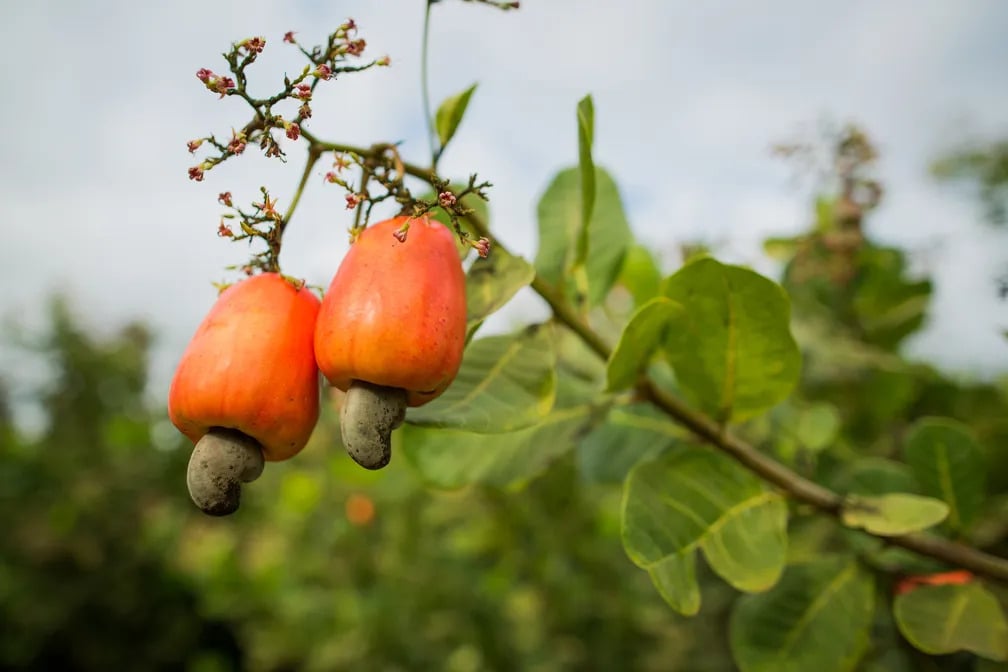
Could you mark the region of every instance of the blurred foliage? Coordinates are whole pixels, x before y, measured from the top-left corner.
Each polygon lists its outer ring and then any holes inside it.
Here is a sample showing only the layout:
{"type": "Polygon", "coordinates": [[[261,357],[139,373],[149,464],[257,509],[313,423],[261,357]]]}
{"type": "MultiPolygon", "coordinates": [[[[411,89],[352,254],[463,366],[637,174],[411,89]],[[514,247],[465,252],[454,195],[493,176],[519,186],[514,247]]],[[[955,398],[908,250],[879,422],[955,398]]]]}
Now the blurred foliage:
{"type": "MultiPolygon", "coordinates": [[[[597,408],[597,425],[539,476],[519,485],[431,492],[405,458],[376,474],[359,469],[341,449],[337,421],[338,392],[330,396],[310,445],[295,460],[269,465],[263,477],[245,489],[241,511],[227,519],[204,518],[188,500],[184,484],[189,445],[144,397],[151,333],[139,324],[99,338],[85,329],[67,305],[57,300],[36,350],[51,363],[52,377],[36,396],[48,422],[37,437],[16,431],[0,385],[0,558],[0,670],[449,670],[649,670],[732,671],[729,625],[735,605],[739,628],[760,629],[752,611],[769,599],[742,598],[698,559],[703,608],[693,619],[675,614],[622,549],[620,524],[621,480],[635,461],[653,458],[685,441],[659,425],[645,407],[628,404],[597,408]],[[605,451],[620,450],[621,426],[650,431],[649,438],[606,465],[605,451]]],[[[768,413],[738,426],[740,434],[804,475],[844,492],[878,495],[897,490],[926,495],[912,470],[900,460],[903,440],[922,417],[944,415],[967,425],[984,453],[987,495],[962,536],[992,554],[1008,555],[1008,384],[957,380],[899,354],[902,342],[923,324],[932,285],[908,273],[904,252],[874,243],[864,222],[883,194],[869,170],[874,153],[863,133],[850,133],[839,147],[838,180],[818,198],[808,232],[799,237],[768,241],[767,250],[785,262],[783,284],[792,299],[792,328],[804,361],[799,390],[768,413]]],[[[943,568],[799,509],[789,518],[788,561],[820,560],[824,550],[853,548],[874,581],[858,583],[881,606],[891,606],[893,585],[901,576],[943,568]]],[[[884,608],[863,619],[872,632],[858,670],[994,670],[998,667],[968,654],[925,656],[904,640],[884,608]]],[[[658,269],[646,248],[630,246],[607,300],[591,313],[598,330],[607,335],[660,289],[658,269]]],[[[564,331],[557,336],[557,407],[569,409],[601,392],[587,383],[605,369],[564,331]]],[[[783,588],[806,578],[799,570],[783,588]]]]}
{"type": "Polygon", "coordinates": [[[932,173],[939,179],[971,183],[976,186],[977,193],[985,209],[988,220],[994,225],[1005,225],[1008,221],[1008,141],[1002,141],[960,149],[938,159],[932,165],[932,173]]]}

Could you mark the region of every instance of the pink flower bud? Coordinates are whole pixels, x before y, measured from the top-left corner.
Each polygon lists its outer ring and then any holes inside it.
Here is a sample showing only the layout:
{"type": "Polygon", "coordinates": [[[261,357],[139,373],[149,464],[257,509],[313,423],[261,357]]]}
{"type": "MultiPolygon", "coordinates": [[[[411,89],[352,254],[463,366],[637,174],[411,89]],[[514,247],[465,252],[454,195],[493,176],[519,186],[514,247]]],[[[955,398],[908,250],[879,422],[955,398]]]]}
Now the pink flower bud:
{"type": "Polygon", "coordinates": [[[233,205],[231,192],[227,191],[219,194],[218,199],[219,203],[228,207],[230,207],[233,205]]]}
{"type": "Polygon", "coordinates": [[[295,31],[287,31],[284,35],[283,42],[292,44],[296,44],[294,37],[295,31]]]}
{"type": "Polygon", "coordinates": [[[490,247],[490,240],[485,237],[481,237],[474,245],[475,248],[480,257],[485,258],[489,255],[490,247]]]}
{"type": "Polygon", "coordinates": [[[193,166],[188,169],[188,175],[189,179],[194,181],[201,182],[204,178],[204,173],[203,169],[199,166],[193,166]]]}
{"type": "Polygon", "coordinates": [[[318,65],[314,72],[315,76],[323,80],[327,80],[331,79],[332,75],[332,69],[325,63],[318,65]]]}
{"type": "Polygon", "coordinates": [[[346,52],[354,56],[358,56],[362,54],[366,47],[366,41],[363,39],[359,39],[348,42],[346,46],[346,52]]]}
{"type": "Polygon", "coordinates": [[[300,126],[296,123],[291,122],[286,125],[286,135],[290,140],[295,141],[299,139],[300,135],[300,126]]]}
{"type": "Polygon", "coordinates": [[[440,206],[445,209],[449,209],[456,205],[457,201],[455,195],[448,191],[446,191],[439,194],[438,198],[440,206]]]}
{"type": "Polygon", "coordinates": [[[242,132],[236,132],[232,129],[232,137],[227,147],[227,151],[235,155],[242,154],[246,148],[247,140],[245,134],[242,132]]]}
{"type": "Polygon", "coordinates": [[[192,140],[187,143],[187,146],[189,153],[194,153],[202,144],[204,140],[202,139],[198,139],[196,140],[192,140]]]}
{"type": "Polygon", "coordinates": [[[261,53],[264,49],[266,42],[264,37],[256,37],[248,38],[240,43],[240,46],[244,47],[251,53],[261,53]]]}

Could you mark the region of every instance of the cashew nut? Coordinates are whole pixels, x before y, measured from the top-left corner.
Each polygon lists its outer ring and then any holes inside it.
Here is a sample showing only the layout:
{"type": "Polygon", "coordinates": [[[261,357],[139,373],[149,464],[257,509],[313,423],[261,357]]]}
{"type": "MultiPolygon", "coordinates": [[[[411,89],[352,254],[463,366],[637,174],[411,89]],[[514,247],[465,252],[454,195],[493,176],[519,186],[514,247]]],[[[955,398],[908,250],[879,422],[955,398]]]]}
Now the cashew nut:
{"type": "Polygon", "coordinates": [[[400,388],[386,387],[354,379],[347,391],[341,413],[341,432],[344,445],[349,455],[359,464],[368,469],[379,469],[387,465],[391,456],[391,432],[403,423],[407,406],[407,392],[400,388]]]}
{"type": "Polygon", "coordinates": [[[214,516],[222,516],[232,514],[239,508],[241,483],[255,481],[261,474],[264,467],[264,456],[260,444],[254,439],[237,430],[221,428],[213,428],[197,442],[190,459],[187,472],[187,485],[192,500],[204,513],[214,516]]]}

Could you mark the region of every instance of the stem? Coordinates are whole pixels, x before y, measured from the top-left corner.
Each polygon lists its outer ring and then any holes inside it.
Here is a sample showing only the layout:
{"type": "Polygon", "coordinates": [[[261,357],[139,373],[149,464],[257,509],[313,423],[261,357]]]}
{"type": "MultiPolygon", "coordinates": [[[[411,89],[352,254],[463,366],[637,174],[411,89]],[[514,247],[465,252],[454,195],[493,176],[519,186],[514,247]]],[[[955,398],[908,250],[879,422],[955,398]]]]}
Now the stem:
{"type": "MultiPolygon", "coordinates": [[[[726,454],[762,479],[772,484],[791,497],[835,518],[841,517],[844,496],[800,475],[729,432],[708,416],[689,407],[676,397],[661,388],[647,376],[642,376],[636,388],[641,395],[704,442],[726,454]]],[[[863,533],[880,538],[886,542],[1008,584],[1008,560],[979,550],[967,545],[924,533],[888,537],[859,530],[863,533]]],[[[608,360],[612,349],[564,299],[554,287],[537,274],[529,285],[550,307],[556,319],[572,330],[603,360],[608,360]]],[[[379,150],[367,149],[345,144],[322,142],[303,132],[317,151],[352,152],[364,157],[377,156],[379,150]]],[[[404,173],[433,185],[436,175],[429,169],[403,162],[404,173]]],[[[491,237],[488,225],[475,213],[469,213],[466,218],[478,236],[491,237]]],[[[507,249],[498,240],[494,245],[507,254],[507,249]]]]}
{"type": "Polygon", "coordinates": [[[432,169],[437,166],[438,152],[435,141],[436,137],[429,95],[428,72],[429,32],[431,8],[436,0],[427,0],[424,17],[424,22],[422,32],[421,59],[421,78],[423,113],[427,125],[432,169]]]}
{"type": "Polygon", "coordinates": [[[308,157],[300,180],[289,206],[282,219],[279,225],[279,234],[282,235],[300,200],[309,179],[311,171],[321,156],[323,152],[316,143],[310,142],[308,150],[308,157]]]}

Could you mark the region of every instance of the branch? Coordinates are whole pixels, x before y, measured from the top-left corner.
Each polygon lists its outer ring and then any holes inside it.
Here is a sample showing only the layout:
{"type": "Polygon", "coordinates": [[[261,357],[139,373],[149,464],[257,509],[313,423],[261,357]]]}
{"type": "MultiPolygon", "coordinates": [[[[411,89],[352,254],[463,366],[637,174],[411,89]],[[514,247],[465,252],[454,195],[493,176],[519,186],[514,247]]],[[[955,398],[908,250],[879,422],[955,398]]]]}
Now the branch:
{"type": "MultiPolygon", "coordinates": [[[[750,444],[728,432],[709,417],[688,407],[680,400],[661,388],[647,376],[643,376],[637,390],[648,400],[704,442],[720,450],[760,477],[794,498],[836,518],[840,517],[844,500],[843,496],[802,476],[763,453],[750,444]]],[[[890,537],[875,535],[889,543],[973,572],[1008,583],[1008,560],[978,550],[970,546],[927,534],[909,534],[890,537]]],[[[604,360],[608,360],[612,351],[598,334],[570,307],[550,284],[537,274],[530,285],[548,304],[558,319],[573,331],[604,360]]],[[[474,213],[468,218],[477,234],[489,236],[487,225],[474,213]]],[[[494,241],[496,248],[507,250],[498,242],[494,241]]],[[[407,166],[407,173],[413,174],[407,166]]]]}
{"type": "MultiPolygon", "coordinates": [[[[842,495],[804,477],[766,455],[750,444],[730,433],[708,416],[689,407],[676,397],[661,388],[649,376],[642,376],[636,388],[641,395],[704,442],[726,454],[764,480],[772,484],[793,498],[835,518],[840,518],[844,499],[842,495]]],[[[886,537],[859,530],[886,542],[1008,584],[1008,560],[981,551],[970,546],[928,534],[912,534],[886,537]]],[[[537,274],[529,285],[549,306],[557,319],[573,331],[603,360],[609,360],[611,348],[564,299],[550,283],[537,274]]],[[[348,145],[321,142],[304,133],[315,149],[322,151],[352,152],[362,156],[371,156],[375,151],[348,145]]],[[[403,162],[405,173],[433,185],[436,176],[429,169],[403,162]]],[[[489,226],[475,212],[466,216],[475,233],[490,238],[489,226]]],[[[506,253],[506,248],[495,240],[493,245],[506,253]]]]}

